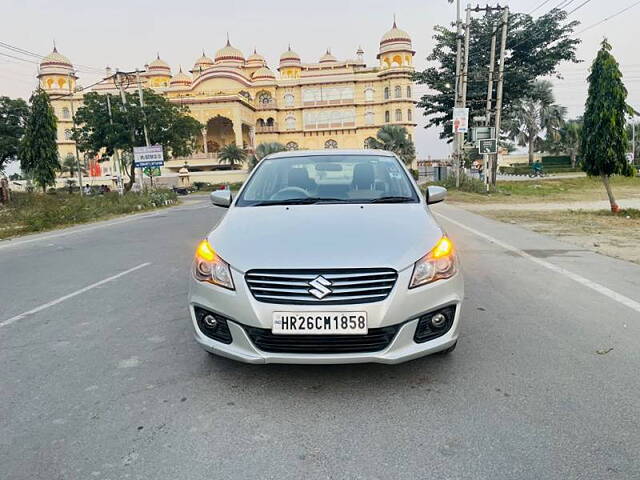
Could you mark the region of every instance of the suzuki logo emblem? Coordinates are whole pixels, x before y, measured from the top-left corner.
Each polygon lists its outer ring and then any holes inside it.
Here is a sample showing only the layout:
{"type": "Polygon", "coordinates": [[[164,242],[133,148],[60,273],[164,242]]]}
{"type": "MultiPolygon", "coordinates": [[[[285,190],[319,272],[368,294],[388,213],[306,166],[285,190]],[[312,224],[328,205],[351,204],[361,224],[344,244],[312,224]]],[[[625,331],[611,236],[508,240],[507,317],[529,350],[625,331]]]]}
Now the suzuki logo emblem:
{"type": "Polygon", "coordinates": [[[328,287],[333,284],[330,281],[320,275],[313,280],[308,283],[313,288],[307,291],[317,298],[321,299],[333,292],[328,287]]]}

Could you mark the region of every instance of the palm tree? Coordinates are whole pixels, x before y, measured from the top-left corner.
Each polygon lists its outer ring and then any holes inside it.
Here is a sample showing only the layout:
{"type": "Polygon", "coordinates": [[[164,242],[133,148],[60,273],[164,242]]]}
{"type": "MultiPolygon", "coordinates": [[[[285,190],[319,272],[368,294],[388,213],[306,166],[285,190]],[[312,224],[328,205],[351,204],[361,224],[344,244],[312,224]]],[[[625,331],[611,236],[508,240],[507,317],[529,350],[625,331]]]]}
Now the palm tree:
{"type": "Polygon", "coordinates": [[[571,158],[571,163],[572,169],[576,167],[577,160],[580,150],[582,126],[582,120],[568,120],[558,131],[559,139],[552,144],[553,151],[566,154],[571,158]]]}
{"type": "Polygon", "coordinates": [[[251,171],[259,162],[263,158],[268,155],[274,153],[285,151],[286,149],[285,145],[278,142],[267,142],[259,144],[256,148],[255,153],[249,160],[249,171],[251,171]]]}
{"type": "Polygon", "coordinates": [[[237,164],[242,164],[246,159],[246,153],[243,149],[239,147],[234,143],[229,144],[224,146],[220,149],[218,156],[219,156],[219,163],[229,163],[232,168],[237,164]]]}
{"type": "Polygon", "coordinates": [[[385,125],[378,130],[377,134],[377,138],[370,142],[370,147],[389,151],[395,153],[406,165],[410,165],[415,158],[415,147],[405,127],[394,125],[385,125]]]}
{"type": "Polygon", "coordinates": [[[528,147],[529,164],[533,163],[534,153],[542,144],[544,132],[554,140],[558,140],[559,136],[558,131],[562,124],[566,115],[566,107],[555,104],[551,81],[543,80],[532,83],[530,94],[514,106],[507,123],[510,138],[516,141],[518,145],[528,147]]]}
{"type": "MultiPolygon", "coordinates": [[[[77,163],[75,157],[70,152],[65,158],[62,163],[61,168],[62,173],[68,173],[70,177],[75,177],[77,174],[77,163]]],[[[83,174],[86,174],[86,170],[81,166],[81,170],[83,174]]]]}

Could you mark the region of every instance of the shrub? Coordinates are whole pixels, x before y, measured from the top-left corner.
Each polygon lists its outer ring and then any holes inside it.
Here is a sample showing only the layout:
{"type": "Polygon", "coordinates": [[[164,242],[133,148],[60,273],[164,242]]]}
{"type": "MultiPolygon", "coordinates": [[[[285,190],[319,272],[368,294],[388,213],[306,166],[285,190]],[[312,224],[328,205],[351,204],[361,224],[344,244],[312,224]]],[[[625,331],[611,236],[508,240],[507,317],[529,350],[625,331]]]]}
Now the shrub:
{"type": "MultiPolygon", "coordinates": [[[[457,189],[455,175],[451,175],[446,179],[439,182],[435,182],[434,185],[442,186],[450,190],[455,190],[473,193],[486,193],[487,191],[486,185],[483,180],[464,175],[460,175],[460,185],[457,189]]],[[[490,191],[494,191],[496,187],[490,187],[490,191]]]]}

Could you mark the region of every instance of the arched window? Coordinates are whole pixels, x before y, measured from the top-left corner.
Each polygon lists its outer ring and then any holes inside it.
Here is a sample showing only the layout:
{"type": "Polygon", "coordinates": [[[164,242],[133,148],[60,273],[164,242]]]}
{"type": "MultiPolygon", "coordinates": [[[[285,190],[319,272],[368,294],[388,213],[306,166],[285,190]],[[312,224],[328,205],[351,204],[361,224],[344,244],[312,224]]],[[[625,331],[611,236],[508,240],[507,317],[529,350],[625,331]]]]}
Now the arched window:
{"type": "Polygon", "coordinates": [[[265,91],[263,91],[257,94],[259,95],[257,96],[259,103],[264,104],[268,104],[272,102],[272,98],[270,93],[265,91]]]}
{"type": "Polygon", "coordinates": [[[259,127],[263,127],[265,124],[264,119],[260,118],[258,118],[257,121],[257,126],[259,127]]]}
{"type": "Polygon", "coordinates": [[[63,107],[62,110],[62,118],[65,119],[69,119],[70,117],[70,113],[69,108],[65,107],[63,107]]]}
{"type": "Polygon", "coordinates": [[[390,121],[390,113],[389,111],[385,111],[385,123],[389,123],[390,121]]]}
{"type": "Polygon", "coordinates": [[[408,121],[412,121],[412,111],[413,110],[409,109],[407,111],[407,119],[408,121]]]}
{"type": "Polygon", "coordinates": [[[285,128],[288,130],[295,130],[296,128],[296,118],[293,116],[287,116],[285,120],[285,128]]]}
{"type": "Polygon", "coordinates": [[[367,149],[375,148],[375,146],[376,140],[372,137],[367,137],[364,141],[364,148],[367,149]]]}
{"type": "Polygon", "coordinates": [[[395,98],[401,98],[402,93],[401,88],[399,85],[395,87],[395,98]]]}
{"type": "Polygon", "coordinates": [[[299,148],[298,144],[295,142],[291,141],[286,144],[285,147],[288,150],[298,150],[299,148]]]}
{"type": "Polygon", "coordinates": [[[374,94],[375,92],[373,88],[369,87],[370,88],[365,89],[364,93],[365,99],[365,101],[373,101],[374,99],[374,94]]]}
{"type": "Polygon", "coordinates": [[[325,149],[337,149],[338,147],[337,141],[330,139],[325,142],[325,149]]]}
{"type": "Polygon", "coordinates": [[[401,109],[396,109],[395,112],[395,121],[398,122],[402,121],[402,113],[401,109]]]}
{"type": "Polygon", "coordinates": [[[406,90],[406,94],[407,98],[412,98],[412,93],[411,86],[409,85],[407,85],[406,90]]]}
{"type": "Polygon", "coordinates": [[[373,125],[375,122],[375,113],[371,111],[367,111],[365,114],[365,124],[368,125],[373,125]]]}
{"type": "Polygon", "coordinates": [[[384,98],[385,100],[390,98],[390,91],[389,87],[385,87],[384,92],[384,98]]]}
{"type": "Polygon", "coordinates": [[[283,98],[284,100],[284,105],[287,106],[293,106],[295,101],[295,98],[293,94],[287,93],[289,94],[285,94],[283,98]]]}
{"type": "Polygon", "coordinates": [[[270,118],[267,118],[266,122],[266,126],[274,126],[274,119],[272,117],[268,117],[270,118]]]}

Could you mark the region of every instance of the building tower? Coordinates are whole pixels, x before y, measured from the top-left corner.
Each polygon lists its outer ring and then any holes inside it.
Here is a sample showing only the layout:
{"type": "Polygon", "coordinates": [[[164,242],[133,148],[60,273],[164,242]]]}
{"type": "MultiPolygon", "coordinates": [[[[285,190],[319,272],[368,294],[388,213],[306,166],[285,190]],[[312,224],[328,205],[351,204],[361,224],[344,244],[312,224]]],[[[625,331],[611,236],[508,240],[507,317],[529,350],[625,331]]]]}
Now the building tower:
{"type": "Polygon", "coordinates": [[[398,28],[395,19],[392,28],[381,37],[379,52],[377,57],[380,61],[380,67],[383,69],[407,67],[412,68],[412,60],[415,52],[412,48],[412,42],[408,33],[398,28]]]}
{"type": "Polygon", "coordinates": [[[287,50],[280,56],[280,60],[278,70],[280,73],[282,78],[299,78],[301,70],[301,61],[300,57],[296,52],[292,51],[290,44],[287,50]]]}
{"type": "Polygon", "coordinates": [[[158,52],[156,59],[151,62],[147,67],[143,75],[147,80],[147,86],[151,88],[161,88],[170,86],[171,76],[171,70],[168,64],[160,58],[158,52]]]}

